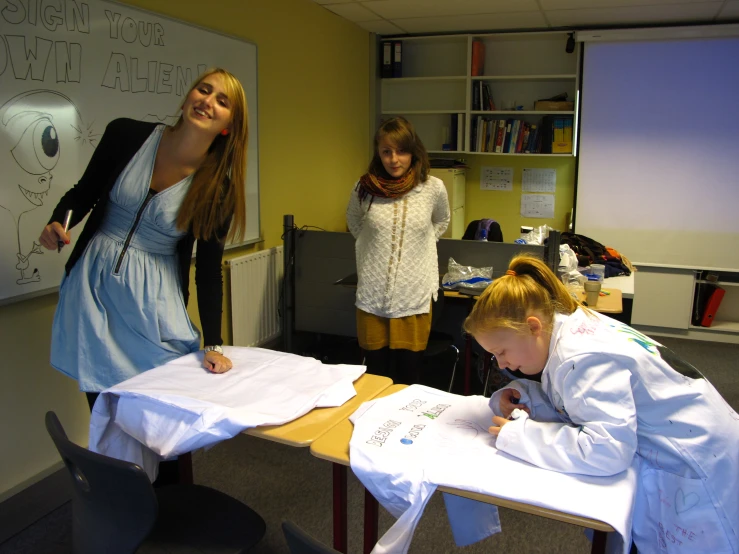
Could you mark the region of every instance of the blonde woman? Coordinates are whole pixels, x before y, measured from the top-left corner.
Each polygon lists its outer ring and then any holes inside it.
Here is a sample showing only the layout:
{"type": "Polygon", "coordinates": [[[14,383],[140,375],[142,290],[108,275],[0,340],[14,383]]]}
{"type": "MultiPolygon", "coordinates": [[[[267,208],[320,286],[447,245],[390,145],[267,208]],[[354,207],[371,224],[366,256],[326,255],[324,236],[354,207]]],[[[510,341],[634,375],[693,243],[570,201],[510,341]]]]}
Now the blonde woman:
{"type": "Polygon", "coordinates": [[[196,273],[197,296],[204,337],[204,368],[217,374],[230,370],[231,362],[221,350],[222,258],[226,237],[243,235],[245,224],[244,185],[248,136],[248,114],[244,89],[231,72],[218,68],[207,71],[193,85],[181,106],[182,114],[174,126],[123,119],[111,121],[80,181],[61,198],[39,240],[48,249],[57,249],[57,242],[70,243],[70,235],[61,224],[68,209],[73,211],[71,227],[90,214],[66,265],[52,331],[51,364],[59,371],[78,380],[81,391],[87,392],[91,410],[99,391],[200,348],[201,336],[187,315],[189,272],[193,246],[197,240],[196,273]]]}

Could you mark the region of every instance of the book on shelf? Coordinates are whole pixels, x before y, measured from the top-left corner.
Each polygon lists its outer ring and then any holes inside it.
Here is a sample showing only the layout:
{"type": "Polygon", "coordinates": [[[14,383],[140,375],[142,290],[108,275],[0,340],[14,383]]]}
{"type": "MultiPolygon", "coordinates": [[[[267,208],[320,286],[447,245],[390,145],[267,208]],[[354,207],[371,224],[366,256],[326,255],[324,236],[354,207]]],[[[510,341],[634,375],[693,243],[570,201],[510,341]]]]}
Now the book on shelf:
{"type": "Polygon", "coordinates": [[[502,151],[506,130],[506,120],[502,119],[497,121],[497,127],[496,138],[493,151],[497,153],[501,153],[502,151]]]}
{"type": "Polygon", "coordinates": [[[450,129],[444,128],[444,129],[449,131],[447,134],[445,131],[445,136],[443,138],[442,150],[449,151],[456,151],[457,149],[456,144],[458,128],[458,114],[450,114],[450,129]]]}
{"type": "Polygon", "coordinates": [[[393,75],[393,43],[390,41],[386,41],[382,43],[381,74],[381,78],[391,78],[393,75]]]}
{"type": "Polygon", "coordinates": [[[475,40],[472,43],[471,76],[481,76],[484,74],[485,46],[482,41],[475,40]]]}
{"type": "Polygon", "coordinates": [[[706,327],[710,327],[714,320],[722,300],[725,294],[725,289],[715,285],[715,289],[711,293],[706,303],[704,312],[701,321],[701,326],[706,327]]]}
{"type": "Polygon", "coordinates": [[[402,41],[393,41],[393,54],[392,73],[392,77],[399,78],[397,77],[402,77],[402,41]]]}

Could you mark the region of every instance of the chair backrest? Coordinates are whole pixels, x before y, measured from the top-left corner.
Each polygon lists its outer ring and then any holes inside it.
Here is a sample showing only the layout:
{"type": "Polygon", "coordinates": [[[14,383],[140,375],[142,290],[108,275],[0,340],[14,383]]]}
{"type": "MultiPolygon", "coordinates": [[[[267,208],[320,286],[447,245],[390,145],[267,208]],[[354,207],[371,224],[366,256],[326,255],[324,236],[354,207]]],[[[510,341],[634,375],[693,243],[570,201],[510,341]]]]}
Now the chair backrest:
{"type": "MultiPolygon", "coordinates": [[[[490,222],[488,230],[487,240],[494,242],[503,242],[503,234],[499,223],[494,220],[486,220],[490,222]]],[[[463,235],[462,240],[475,240],[478,229],[482,220],[473,220],[468,225],[463,235]]]]}
{"type": "Polygon", "coordinates": [[[158,503],[152,486],[145,472],[139,466],[92,452],[70,441],[55,413],[50,411],[46,415],[46,428],[71,476],[73,487],[73,550],[75,554],[129,554],[135,551],[152,530],[158,514],[158,503]]]}
{"type": "Polygon", "coordinates": [[[283,521],[282,528],[291,554],[339,554],[337,551],[323,544],[315,539],[293,523],[289,521],[283,521]]]}

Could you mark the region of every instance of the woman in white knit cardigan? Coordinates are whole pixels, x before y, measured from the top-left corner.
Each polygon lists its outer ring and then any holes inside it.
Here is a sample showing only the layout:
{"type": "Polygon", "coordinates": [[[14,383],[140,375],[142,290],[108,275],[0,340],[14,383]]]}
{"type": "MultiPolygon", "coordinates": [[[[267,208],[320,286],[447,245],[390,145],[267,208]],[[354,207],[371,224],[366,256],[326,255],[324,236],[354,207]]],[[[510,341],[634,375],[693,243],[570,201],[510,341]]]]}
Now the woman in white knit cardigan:
{"type": "Polygon", "coordinates": [[[391,376],[396,382],[417,383],[421,358],[427,344],[431,325],[431,303],[440,287],[436,243],[448,226],[450,215],[447,194],[442,181],[429,175],[429,162],[426,150],[410,122],[400,117],[384,121],[374,137],[375,153],[367,171],[353,188],[347,210],[347,224],[356,241],[356,259],[358,275],[358,285],[356,301],[358,341],[365,354],[369,372],[391,376]]]}

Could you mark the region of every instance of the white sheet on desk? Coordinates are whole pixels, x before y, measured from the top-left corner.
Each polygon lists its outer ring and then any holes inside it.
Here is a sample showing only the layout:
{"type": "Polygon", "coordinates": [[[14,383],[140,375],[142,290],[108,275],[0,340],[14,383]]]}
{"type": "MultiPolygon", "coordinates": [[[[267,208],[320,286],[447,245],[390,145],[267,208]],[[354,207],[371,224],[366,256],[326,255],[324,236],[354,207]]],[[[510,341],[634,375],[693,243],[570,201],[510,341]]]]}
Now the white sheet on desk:
{"type": "MultiPolygon", "coordinates": [[[[612,526],[626,540],[621,546],[626,552],[629,544],[633,503],[636,490],[636,466],[612,477],[595,477],[558,473],[536,467],[498,451],[495,447],[495,440],[487,431],[493,417],[485,397],[464,397],[421,386],[414,385],[390,396],[364,403],[351,418],[355,426],[350,443],[351,468],[365,486],[398,520],[376,545],[373,553],[406,552],[415,527],[430,496],[438,485],[490,495],[602,521],[612,526]],[[407,433],[418,424],[425,426],[414,438],[407,433]],[[372,443],[374,437],[387,437],[380,447],[372,443]],[[437,417],[431,418],[438,410],[432,409],[440,405],[448,405],[437,417]],[[376,432],[393,426],[399,424],[390,431],[376,432]]],[[[490,514],[481,504],[479,516],[489,518],[490,514]]],[[[478,533],[485,526],[482,520],[476,539],[485,538],[478,533]]],[[[450,512],[450,523],[454,526],[454,517],[450,512]]],[[[488,527],[494,533],[495,524],[488,527]]],[[[464,517],[471,517],[469,509],[464,517]]]]}
{"type": "Polygon", "coordinates": [[[326,365],[315,359],[264,349],[226,346],[223,352],[233,361],[233,369],[223,374],[213,374],[202,368],[202,353],[190,354],[103,391],[93,409],[90,427],[90,450],[142,465],[153,481],[159,460],[195,450],[232,437],[246,429],[257,426],[282,424],[298,418],[316,407],[340,406],[357,394],[352,383],[366,371],[364,366],[326,365]]]}

